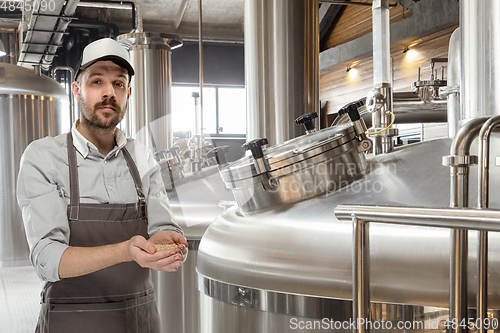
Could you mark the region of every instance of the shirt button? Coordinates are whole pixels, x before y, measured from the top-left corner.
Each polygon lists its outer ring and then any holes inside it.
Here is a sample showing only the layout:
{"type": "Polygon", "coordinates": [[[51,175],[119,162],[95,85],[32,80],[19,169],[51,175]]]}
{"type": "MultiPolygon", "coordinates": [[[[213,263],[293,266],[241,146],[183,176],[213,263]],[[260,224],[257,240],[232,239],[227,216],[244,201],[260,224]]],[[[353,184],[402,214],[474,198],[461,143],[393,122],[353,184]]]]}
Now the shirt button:
{"type": "Polygon", "coordinates": [[[112,190],[113,190],[112,186],[109,186],[109,189],[112,190]]]}
{"type": "Polygon", "coordinates": [[[108,165],[107,164],[107,160],[104,160],[104,164],[108,165]]]}

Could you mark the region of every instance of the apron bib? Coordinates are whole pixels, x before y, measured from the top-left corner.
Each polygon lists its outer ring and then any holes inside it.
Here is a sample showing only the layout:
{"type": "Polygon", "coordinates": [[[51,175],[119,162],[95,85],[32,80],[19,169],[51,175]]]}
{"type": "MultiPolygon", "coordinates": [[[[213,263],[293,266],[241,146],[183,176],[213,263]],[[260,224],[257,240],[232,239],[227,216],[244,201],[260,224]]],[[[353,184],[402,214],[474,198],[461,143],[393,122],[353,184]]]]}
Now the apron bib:
{"type": "MultiPolygon", "coordinates": [[[[87,275],[66,279],[46,284],[42,293],[42,305],[36,333],[81,333],[85,332],[100,333],[156,333],[160,331],[159,317],[156,305],[152,281],[149,269],[140,267],[136,262],[127,262],[103,269],[87,275]]],[[[139,199],[137,203],[127,204],[90,204],[80,203],[76,151],[70,131],[67,136],[71,196],[68,211],[70,234],[69,245],[79,247],[92,247],[123,242],[136,235],[141,235],[147,239],[148,232],[146,202],[138,169],[126,148],[121,149],[133,178],[139,199]]]]}

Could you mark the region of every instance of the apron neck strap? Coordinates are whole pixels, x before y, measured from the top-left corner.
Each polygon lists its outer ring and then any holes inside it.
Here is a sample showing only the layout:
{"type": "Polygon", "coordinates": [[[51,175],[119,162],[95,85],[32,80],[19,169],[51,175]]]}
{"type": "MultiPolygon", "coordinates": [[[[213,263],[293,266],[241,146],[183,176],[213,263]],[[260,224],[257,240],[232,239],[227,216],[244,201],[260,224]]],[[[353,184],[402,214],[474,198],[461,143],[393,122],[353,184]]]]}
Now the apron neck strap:
{"type": "MultiPolygon", "coordinates": [[[[73,144],[73,139],[72,134],[70,131],[67,136],[68,164],[69,162],[70,190],[70,220],[78,220],[80,205],[80,198],[78,174],[77,163],[76,150],[73,144]]],[[[142,183],[139,172],[136,165],[127,149],[124,147],[122,151],[128,167],[134,181],[135,186],[140,203],[146,203],[146,201],[142,186],[142,183]]]]}
{"type": "Polygon", "coordinates": [[[79,193],[79,186],[77,165],[76,150],[73,144],[73,139],[70,131],[67,135],[67,140],[68,162],[69,166],[70,186],[70,220],[78,220],[79,210],[80,206],[79,193]]]}
{"type": "Polygon", "coordinates": [[[123,154],[128,166],[129,170],[130,171],[133,178],[139,200],[140,201],[145,203],[146,202],[145,197],[143,190],[142,183],[138,169],[129,152],[124,146],[122,149],[123,154]]]}

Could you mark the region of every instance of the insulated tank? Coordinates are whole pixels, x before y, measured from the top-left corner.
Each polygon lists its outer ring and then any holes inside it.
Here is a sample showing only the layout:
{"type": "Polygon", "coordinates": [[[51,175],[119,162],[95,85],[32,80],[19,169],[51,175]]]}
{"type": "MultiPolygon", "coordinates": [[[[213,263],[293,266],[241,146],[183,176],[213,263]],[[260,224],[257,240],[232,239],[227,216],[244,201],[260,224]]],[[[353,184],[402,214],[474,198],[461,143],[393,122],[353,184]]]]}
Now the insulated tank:
{"type": "Polygon", "coordinates": [[[26,239],[21,212],[17,204],[15,193],[20,160],[21,156],[28,144],[35,140],[48,136],[55,136],[69,130],[71,126],[70,119],[69,98],[61,85],[49,77],[35,73],[35,71],[7,63],[0,63],[0,122],[2,137],[0,148],[1,163],[0,194],[0,267],[29,265],[29,251],[26,239]]]}
{"type": "MultiPolygon", "coordinates": [[[[198,289],[200,293],[201,332],[231,333],[241,331],[252,333],[309,332],[314,322],[320,322],[322,332],[352,331],[352,327],[333,326],[352,320],[352,223],[337,220],[334,211],[339,204],[349,204],[434,207],[439,208],[449,207],[450,195],[449,168],[442,165],[442,157],[449,155],[451,139],[442,139],[404,146],[390,153],[366,158],[356,150],[357,141],[351,124],[347,123],[295,139],[276,146],[262,149],[262,155],[269,163],[268,175],[259,171],[254,157],[246,157],[223,168],[220,173],[227,186],[232,188],[238,205],[227,210],[210,225],[201,241],[198,254],[198,289]],[[265,189],[263,184],[270,181],[276,188],[265,189]]],[[[381,223],[370,225],[370,277],[372,320],[391,322],[394,328],[400,322],[414,322],[436,332],[443,329],[443,324],[448,315],[450,271],[450,231],[446,229],[389,225],[381,223]]],[[[469,307],[475,307],[476,232],[469,232],[469,307]]],[[[489,271],[491,278],[500,274],[500,234],[490,232],[489,271]]],[[[500,309],[500,281],[489,278],[489,309],[500,309]]],[[[491,168],[491,208],[500,208],[498,179],[500,170],[491,168]]],[[[470,188],[476,189],[476,170],[470,176],[470,188]]],[[[491,147],[500,147],[500,141],[496,137],[491,147]]],[[[477,198],[471,194],[470,203],[477,198]]]]}
{"type": "MultiPolygon", "coordinates": [[[[188,258],[176,272],[159,272],[153,271],[153,281],[156,289],[158,308],[160,314],[161,332],[199,333],[199,298],[196,286],[196,266],[199,243],[205,231],[212,221],[228,207],[235,204],[232,192],[226,188],[219,175],[218,166],[214,165],[206,167],[198,171],[184,173],[182,159],[170,158],[159,158],[163,179],[175,221],[180,225],[189,244],[188,258]]],[[[174,145],[174,156],[178,158],[178,146],[174,145]]],[[[157,153],[157,157],[163,155],[157,153]]]]}
{"type": "Polygon", "coordinates": [[[129,123],[125,125],[128,135],[136,139],[154,151],[158,151],[170,148],[172,144],[171,99],[171,51],[183,45],[182,40],[179,36],[161,33],[138,32],[121,35],[117,37],[117,41],[128,48],[132,65],[136,73],[131,81],[132,93],[129,103],[128,116],[124,120],[129,123]]]}

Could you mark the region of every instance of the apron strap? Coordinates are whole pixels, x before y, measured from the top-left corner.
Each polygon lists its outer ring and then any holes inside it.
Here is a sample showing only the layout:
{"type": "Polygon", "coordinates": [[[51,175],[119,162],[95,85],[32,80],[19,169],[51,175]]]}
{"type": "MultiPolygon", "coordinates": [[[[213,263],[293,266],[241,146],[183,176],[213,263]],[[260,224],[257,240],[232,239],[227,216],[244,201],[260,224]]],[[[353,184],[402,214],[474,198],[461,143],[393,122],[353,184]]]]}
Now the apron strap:
{"type": "Polygon", "coordinates": [[[77,165],[76,150],[73,144],[73,139],[70,131],[67,135],[67,141],[68,161],[69,165],[70,187],[70,213],[69,220],[78,220],[80,204],[79,195],[79,185],[77,165]]]}
{"type": "Polygon", "coordinates": [[[143,190],[142,183],[139,172],[136,165],[131,156],[128,150],[124,147],[122,150],[125,159],[127,163],[129,169],[133,178],[139,200],[142,204],[146,202],[145,197],[143,190]]]}
{"type": "MultiPolygon", "coordinates": [[[[77,163],[76,150],[73,144],[73,140],[71,132],[67,133],[68,158],[70,182],[70,220],[78,220],[80,207],[79,186],[77,163]]],[[[145,207],[146,201],[139,172],[136,165],[127,149],[124,147],[122,150],[126,162],[135,184],[137,194],[139,199],[139,203],[145,207]]]]}

